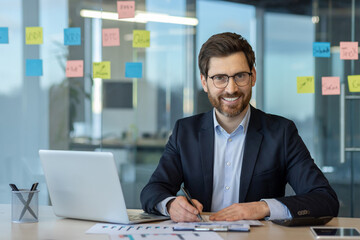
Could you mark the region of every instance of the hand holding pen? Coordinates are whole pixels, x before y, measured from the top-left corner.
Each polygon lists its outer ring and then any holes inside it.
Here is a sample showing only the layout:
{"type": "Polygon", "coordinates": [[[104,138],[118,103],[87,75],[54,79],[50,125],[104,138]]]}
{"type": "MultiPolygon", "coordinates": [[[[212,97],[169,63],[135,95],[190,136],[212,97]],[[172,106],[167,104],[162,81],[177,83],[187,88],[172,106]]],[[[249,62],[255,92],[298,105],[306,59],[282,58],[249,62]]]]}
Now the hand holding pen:
{"type": "MultiPolygon", "coordinates": [[[[193,200],[190,194],[185,187],[182,186],[181,189],[183,192],[185,196],[188,201],[193,207],[197,209],[197,207],[193,201],[193,200]]],[[[200,210],[199,213],[197,215],[198,219],[203,222],[204,221],[200,214],[200,210]]]]}

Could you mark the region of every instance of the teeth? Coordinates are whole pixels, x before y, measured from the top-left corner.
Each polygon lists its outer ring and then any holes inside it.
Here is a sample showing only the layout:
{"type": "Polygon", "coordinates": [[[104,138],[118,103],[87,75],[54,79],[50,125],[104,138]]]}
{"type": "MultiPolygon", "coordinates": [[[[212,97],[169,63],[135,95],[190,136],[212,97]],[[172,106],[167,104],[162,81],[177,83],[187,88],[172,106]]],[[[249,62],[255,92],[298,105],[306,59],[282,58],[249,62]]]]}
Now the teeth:
{"type": "Polygon", "coordinates": [[[234,101],[238,99],[240,97],[232,98],[225,98],[224,96],[224,100],[229,101],[234,101]]]}

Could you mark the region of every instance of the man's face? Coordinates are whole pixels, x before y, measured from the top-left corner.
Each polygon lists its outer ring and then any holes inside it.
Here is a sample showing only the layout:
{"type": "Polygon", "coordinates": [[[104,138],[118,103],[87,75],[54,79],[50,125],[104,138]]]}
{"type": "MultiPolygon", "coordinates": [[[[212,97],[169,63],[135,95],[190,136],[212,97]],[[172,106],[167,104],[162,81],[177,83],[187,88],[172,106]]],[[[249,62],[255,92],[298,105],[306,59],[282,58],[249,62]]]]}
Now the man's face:
{"type": "MultiPolygon", "coordinates": [[[[205,92],[207,92],[209,100],[218,112],[226,117],[235,117],[245,110],[248,105],[251,98],[252,88],[255,84],[256,80],[256,71],[253,67],[251,79],[247,85],[239,88],[235,83],[233,78],[230,78],[227,86],[223,89],[216,88],[211,78],[201,75],[202,86],[205,92]]],[[[214,57],[210,58],[208,76],[213,76],[219,74],[225,74],[229,76],[232,76],[237,73],[242,72],[251,72],[244,53],[242,52],[238,52],[225,57],[214,57]]]]}

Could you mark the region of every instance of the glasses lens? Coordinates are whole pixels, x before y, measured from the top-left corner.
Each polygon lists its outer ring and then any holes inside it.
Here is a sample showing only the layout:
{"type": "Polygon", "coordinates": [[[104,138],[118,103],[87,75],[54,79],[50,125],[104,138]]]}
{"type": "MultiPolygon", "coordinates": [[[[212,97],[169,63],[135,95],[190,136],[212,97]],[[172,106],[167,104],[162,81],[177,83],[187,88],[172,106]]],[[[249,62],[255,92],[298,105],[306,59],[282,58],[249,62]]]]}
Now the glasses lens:
{"type": "Polygon", "coordinates": [[[237,85],[240,86],[244,86],[248,84],[250,78],[250,74],[245,72],[241,72],[243,73],[239,73],[234,76],[234,79],[237,85]]]}
{"type": "Polygon", "coordinates": [[[228,76],[224,75],[216,75],[212,77],[213,81],[215,86],[219,88],[225,88],[227,84],[228,80],[228,76]]]}

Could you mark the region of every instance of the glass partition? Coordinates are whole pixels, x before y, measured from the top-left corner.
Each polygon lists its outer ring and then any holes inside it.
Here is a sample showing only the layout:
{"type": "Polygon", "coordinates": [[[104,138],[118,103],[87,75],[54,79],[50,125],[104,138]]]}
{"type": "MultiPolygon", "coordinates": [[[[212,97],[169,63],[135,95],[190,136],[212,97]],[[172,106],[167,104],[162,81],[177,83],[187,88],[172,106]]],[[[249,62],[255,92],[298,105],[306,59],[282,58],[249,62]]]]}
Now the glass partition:
{"type": "Polygon", "coordinates": [[[239,33],[248,39],[256,52],[258,79],[251,104],[267,112],[284,116],[293,120],[316,162],[337,192],[341,203],[340,216],[360,216],[360,208],[355,204],[359,198],[359,148],[360,144],[359,105],[359,92],[349,92],[348,75],[359,75],[359,60],[340,60],[340,41],[358,41],[359,35],[356,26],[359,21],[360,3],[354,0],[348,1],[317,0],[291,4],[286,0],[273,3],[265,1],[175,0],[135,0],[135,19],[118,19],[116,0],[71,0],[51,1],[29,0],[3,0],[0,12],[0,112],[0,164],[0,203],[10,203],[10,182],[27,189],[34,182],[39,182],[41,204],[50,204],[38,153],[38,149],[55,149],[93,151],[110,151],[114,153],[128,208],[140,208],[139,195],[157,164],[176,119],[211,110],[211,106],[201,87],[197,61],[197,55],[203,43],[213,34],[227,31],[239,33]],[[321,79],[325,76],[338,76],[342,85],[341,95],[323,95],[321,79]],[[296,78],[300,76],[314,76],[315,92],[308,94],[297,94],[296,78]],[[313,56],[313,42],[330,42],[330,58],[317,58],[313,56]],[[26,27],[42,27],[43,41],[38,44],[27,44],[26,27]],[[150,31],[150,46],[133,47],[134,30],[150,31]],[[111,62],[111,71],[96,71],[100,76],[94,76],[94,63],[111,62]],[[110,36],[119,41],[121,45],[110,43],[103,45],[103,40],[110,36]],[[66,72],[74,68],[81,68],[81,75],[72,76],[66,72]],[[28,68],[32,60],[42,60],[40,67],[28,68]],[[68,64],[83,60],[81,67],[68,64]],[[128,72],[130,64],[137,70],[128,72]],[[5,43],[3,34],[7,34],[9,40],[5,43]],[[105,72],[112,74],[108,77],[101,77],[105,72]]]}

